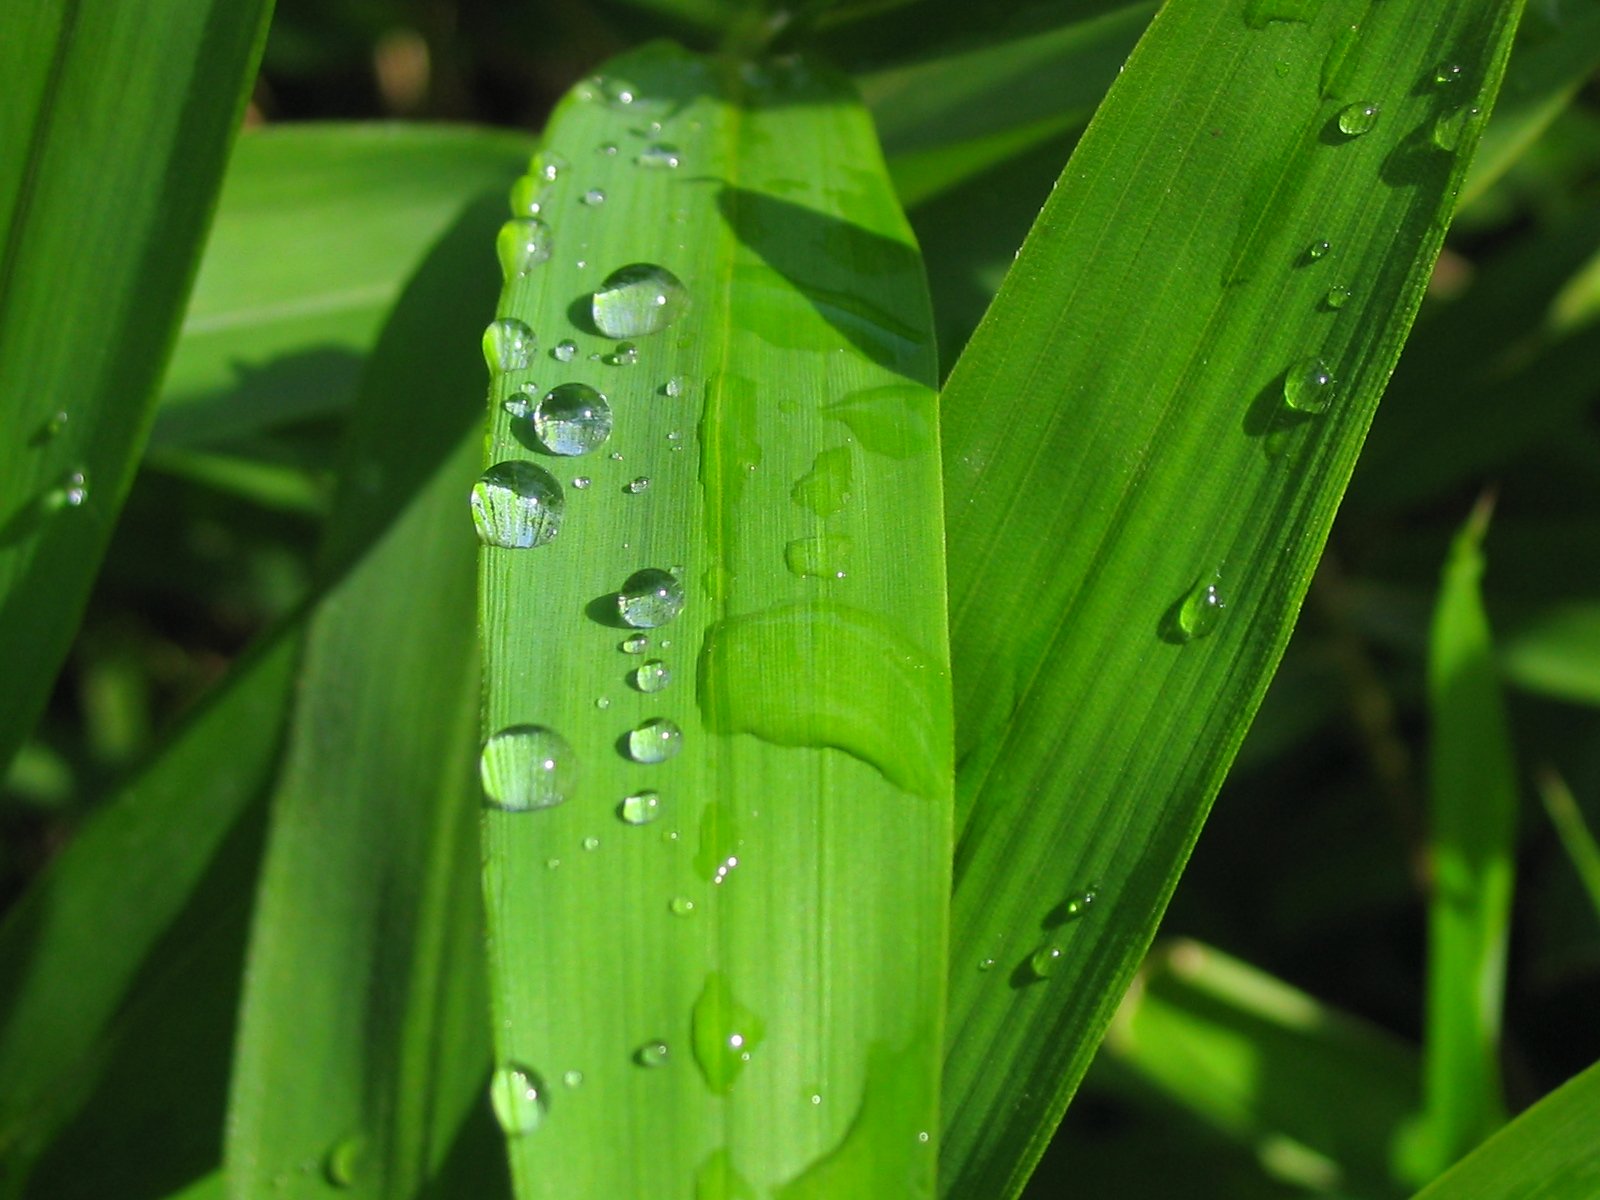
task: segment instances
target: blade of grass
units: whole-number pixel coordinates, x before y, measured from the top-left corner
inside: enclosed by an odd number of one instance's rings
[[[157,385],[191,281],[222,171],[264,40],[270,0],[76,0],[14,8],[0,44],[0,71],[9,95],[0,111],[0,292],[0,482],[0,752],[0,764],[8,763],[38,714],[75,630],[93,576],[142,448]]]
[[[1415,1200],[1588,1200],[1600,1191],[1600,1064],[1593,1065],[1547,1096],[1418,1194]]]
[[[460,502],[473,477],[477,452],[477,304],[488,305],[494,277],[480,250],[498,222],[498,199],[471,205],[425,261],[383,330],[349,431],[335,525],[323,552],[325,575],[336,580],[311,624],[284,769],[275,797],[241,1015],[226,1150],[229,1194],[242,1200],[267,1195],[322,1196],[332,1184],[351,1196],[414,1196],[440,1168],[466,1114],[480,1098],[488,1060],[471,766],[477,713],[472,610],[472,542],[461,530]]]
[[[1455,539],[1446,563],[1430,639],[1428,686],[1432,731],[1430,746],[1430,831],[1431,882],[1422,1111],[1397,1148],[1400,1171],[1415,1184],[1432,1179],[1505,1121],[1498,1057],[1517,815],[1517,794],[1513,755],[1480,586],[1484,565],[1482,546],[1492,505],[1480,503]]]
[[[1600,846],[1589,829],[1568,785],[1554,769],[1546,769],[1540,773],[1538,784],[1543,803],[1590,901],[1600,918]]]
[[[1394,1127],[1416,1106],[1420,1070],[1415,1052],[1398,1041],[1241,962],[1196,942],[1180,942],[1155,950],[1125,998],[1106,1038],[1106,1049],[1115,1061],[1199,1117],[1258,1149],[1264,1163],[1295,1167],[1300,1184],[1359,1195],[1381,1195],[1393,1190],[1388,1146]]]
[[[918,1196],[931,1195],[948,866],[949,723],[931,324],[919,260],[885,175],[867,116],[843,80],[800,64],[742,67],[657,46],[615,62],[558,107],[534,171],[554,174],[541,202],[547,229],[514,228],[501,318],[523,322],[540,341],[536,359],[510,353],[491,385],[488,463],[513,462],[566,499],[558,536],[529,550],[486,546],[479,571],[487,707],[485,846],[500,1102],[519,1197],[682,1195],[698,1176],[701,1195]],[[573,461],[545,453],[527,411],[555,384],[584,384],[608,395],[616,426],[602,449]],[[640,299],[675,323],[607,316],[609,273],[635,263],[660,265],[682,282],[688,304],[678,313],[671,284]],[[618,591],[640,569],[675,570],[683,610],[660,628],[632,628],[620,618]],[[681,754],[657,763],[661,742],[640,725],[663,718],[681,729]],[[503,544],[525,531],[513,506],[483,526]],[[676,168],[648,149],[655,140],[675,148]],[[618,647],[636,635],[649,651],[635,658]]]
[[[1287,638],[1361,440],[1419,302],[1477,131],[1469,124],[1452,153],[1434,145],[1433,123],[1492,103],[1520,6],[1483,0],[1453,6],[1348,0],[1294,7],[1170,0],[1108,95],[947,386],[943,404],[953,651],[958,694],[958,816],[942,1187],[947,1195],[1014,1195],[1063,1108],[1141,955]],[[1436,88],[1433,73],[1442,60],[1462,65],[1462,80]]]
[[[263,428],[345,409],[355,396],[361,366],[402,288],[429,247],[458,217],[466,201],[519,169],[531,147],[526,135],[467,128],[336,124],[265,128],[242,136],[228,167],[218,211],[163,387],[161,405],[150,437],[153,450],[230,441]]]
[[[1498,658],[1506,681],[1519,688],[1581,704],[1600,706],[1600,605],[1577,601],[1544,606],[1511,620],[1499,641]]]

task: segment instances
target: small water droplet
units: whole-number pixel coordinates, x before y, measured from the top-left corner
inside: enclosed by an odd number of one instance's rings
[[[482,341],[483,352],[490,372],[500,373],[527,368],[537,348],[536,337],[527,324],[515,318],[498,318],[486,328]]]
[[[362,1134],[353,1134],[342,1139],[331,1148],[324,1163],[324,1174],[329,1184],[342,1189],[351,1187],[359,1182],[366,1166],[370,1151],[370,1141]]]
[[[643,634],[636,634],[627,638],[620,644],[620,648],[624,653],[636,655],[644,653],[649,648],[649,638]]]
[[[541,151],[534,156],[531,162],[529,175],[546,183],[553,183],[570,164],[560,155],[550,151]]]
[[[646,476],[639,476],[628,483],[625,487],[625,491],[630,494],[639,494],[649,489],[650,484],[650,479]]]
[[[55,439],[63,430],[69,422],[69,414],[63,410],[58,410],[46,419],[38,428],[29,443],[35,446],[43,445]]]
[[[584,455],[598,449],[610,436],[613,426],[611,409],[604,395],[584,383],[565,383],[551,390],[536,405],[532,414],[532,424],[539,441],[553,454],[564,456]]]
[[[603,711],[609,709],[611,702],[609,698],[604,696],[599,696],[595,701],[595,708]]]
[[[645,662],[635,671],[634,682],[639,691],[647,693],[656,693],[662,691],[670,684],[672,676],[670,669],[663,661],[653,659]]]
[[[86,473],[82,471],[71,471],[63,475],[59,484],[44,495],[40,503],[44,512],[54,512],[66,508],[80,508],[88,498],[88,485]]]
[[[653,169],[676,169],[680,164],[681,159],[678,147],[665,143],[653,143],[640,152],[635,161],[638,166]]]
[[[992,970],[996,965],[996,959],[992,957],[986,957],[979,962],[978,967],[978,971],[985,972]]]
[[[592,315],[598,329],[607,336],[620,339],[644,336],[665,328],[679,317],[687,304],[688,294],[680,280],[664,268],[655,264],[635,263],[621,267],[609,275],[592,296]]]
[[[635,628],[646,629],[657,628],[667,624],[681,612],[685,601],[685,590],[679,579],[669,572],[656,568],[645,568],[631,575],[617,595],[619,615],[626,624]]]
[[[533,173],[519,177],[513,184],[508,198],[511,215],[517,218],[538,217],[542,211],[548,193],[548,182]]]
[[[1305,253],[1307,260],[1316,261],[1321,259],[1327,255],[1331,249],[1331,243],[1325,239],[1319,239],[1312,242],[1307,248]]]
[[[739,857],[731,855],[717,865],[709,881],[715,885],[723,883],[740,864]]]
[[[585,192],[581,198],[583,204],[590,207],[597,207],[603,205],[606,199],[606,194],[604,190],[599,188],[591,188]]]
[[[480,757],[480,777],[485,798],[493,806],[510,811],[524,811],[552,807],[571,797],[577,778],[576,757],[570,745],[557,732],[538,725],[514,725],[501,730],[485,741]]]
[[[550,227],[539,218],[515,218],[505,223],[497,235],[496,248],[504,279],[509,281],[528,272],[551,257],[553,242]]]
[[[1434,120],[1431,131],[1432,140],[1439,149],[1452,153],[1458,149],[1465,134],[1478,116],[1481,110],[1476,106],[1463,106],[1440,114]]]
[[[677,398],[683,394],[685,387],[682,377],[674,376],[667,380],[662,389],[662,393],[669,398]]]
[[[633,1060],[637,1065],[648,1068],[656,1068],[668,1065],[670,1054],[670,1048],[664,1040],[656,1039],[643,1044],[634,1053]]]
[[[637,346],[633,343],[624,341],[618,344],[613,351],[604,355],[601,360],[606,364],[613,366],[629,366],[634,365],[638,362],[639,354]]]
[[[537,1129],[544,1119],[548,1109],[548,1100],[543,1082],[532,1069],[518,1063],[511,1063],[497,1070],[491,1079],[490,1090],[491,1104],[497,1120],[506,1134],[513,1136],[527,1135]]]
[[[1029,968],[1037,979],[1046,979],[1053,975],[1063,958],[1063,950],[1058,944],[1047,943],[1036,950],[1029,959]]]
[[[1451,62],[1438,64],[1434,72],[1433,81],[1436,86],[1449,86],[1461,81],[1464,76],[1464,69],[1460,64]]]
[[[647,790],[631,794],[623,799],[618,808],[618,814],[625,823],[636,826],[650,823],[658,818],[660,811],[660,797],[658,792]]]
[[[674,916],[690,916],[695,910],[695,903],[692,899],[682,896],[676,896],[669,902],[669,910]]]
[[[598,81],[599,90],[613,108],[626,109],[638,99],[638,92],[635,86],[627,81],[608,77],[601,77]]]
[[[600,145],[597,149],[600,154],[604,156],[615,156],[618,152],[618,147],[616,143],[612,142],[607,142]]]
[[[550,351],[552,357],[563,363],[569,363],[577,357],[578,349],[577,344],[568,338],[557,343]]]
[[[574,1089],[580,1086],[584,1080],[584,1074],[580,1071],[575,1069],[571,1069],[563,1073],[563,1083],[570,1089]]]
[[[644,722],[629,733],[627,739],[628,753],[633,760],[642,764],[654,764],[663,762],[675,756],[682,750],[683,733],[676,723],[664,718],[656,718]]]
[[[1324,298],[1324,303],[1327,308],[1336,310],[1344,307],[1352,297],[1353,293],[1349,287],[1341,285],[1335,285],[1329,289]]]
[[[530,548],[548,543],[558,533],[564,506],[564,498],[560,484],[547,472],[531,462],[516,460],[499,463],[484,473],[471,492],[471,512],[479,538],[486,545],[505,548]]]
[[[546,860],[545,865],[548,870],[553,870],[558,869],[561,865],[561,861],[559,857],[551,857]]]
[[[594,836],[587,836],[582,841],[581,845],[584,850],[591,852],[599,848],[601,843],[599,838]]]
[[[1376,125],[1380,110],[1376,104],[1369,102],[1358,102],[1349,105],[1339,111],[1337,122],[1340,131],[1351,137],[1360,136],[1370,131]]]
[[[1173,620],[1175,640],[1186,642],[1207,636],[1215,629],[1221,618],[1225,603],[1220,590],[1220,573],[1197,582],[1178,604]]]
[[[1284,399],[1288,407],[1298,412],[1318,414],[1326,411],[1333,400],[1336,385],[1330,370],[1320,358],[1309,357],[1294,364],[1285,374],[1283,386]]]
[[[576,476],[572,481],[573,488],[577,490],[587,490],[591,485],[591,479],[587,476]]]

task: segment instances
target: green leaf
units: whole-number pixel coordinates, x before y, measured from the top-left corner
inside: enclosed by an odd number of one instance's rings
[[[1543,802],[1596,914],[1600,918],[1600,847],[1587,825],[1574,797],[1564,780],[1552,770],[1545,770],[1541,775],[1539,786]]]
[[[512,225],[499,244],[507,269],[502,328],[490,390],[489,471],[474,498],[483,535],[480,602],[486,683],[485,858],[499,1064],[496,1092],[520,1197],[678,1195],[698,1174],[702,1196],[931,1195],[949,847],[950,728],[930,317],[917,254],[882,167],[867,116],[845,81],[802,64],[742,67],[655,46],[612,64],[558,107],[533,170],[546,228]],[[607,395],[614,425],[605,443],[581,458],[549,454],[568,434],[532,420],[554,385],[583,385]],[[512,548],[555,531],[537,496],[565,496],[558,532],[547,544]],[[630,627],[617,598],[641,593]],[[677,167],[651,144],[672,145]]]
[[[257,130],[240,139],[224,182],[218,211],[165,383],[151,445],[162,449],[228,440],[285,422],[344,410],[353,399],[362,366],[396,298],[426,252],[470,203],[517,170],[532,146],[525,135],[479,129],[392,125],[300,125]]]
[[[1477,133],[1469,124],[1451,153],[1434,144],[1434,122],[1493,101],[1519,5],[1485,0],[1451,6],[1348,0],[1293,6],[1174,0],[1163,7],[1100,109],[945,390],[943,427],[957,712],[958,813],[942,1186],[948,1195],[1014,1195],[1071,1093],[1140,957],[1287,638],[1374,407],[1416,310]],[[1465,79],[1436,88],[1433,73],[1442,55],[1464,66]]]
[[[196,263],[223,166],[259,56],[271,5],[267,0],[77,0],[63,4],[26,5],[13,12],[0,47],[0,72],[9,93],[0,120],[0,304],[0,497],[0,659],[7,682],[0,690],[0,764],[9,761],[40,710],[70,640],[139,455],[159,379]]]
[[[1587,1200],[1600,1190],[1600,1064],[1593,1065],[1551,1093],[1417,1195],[1417,1200]]]
[[[498,221],[499,204],[484,203],[463,214],[421,266],[384,329],[352,421],[323,570],[333,583],[310,626],[284,769],[274,800],[235,1064],[226,1155],[230,1196],[323,1195],[332,1183],[351,1196],[413,1195],[441,1168],[459,1127],[480,1095],[488,1065],[472,760],[477,716],[470,535],[463,529],[462,503],[476,468],[479,307],[492,297],[493,267],[481,250]]]

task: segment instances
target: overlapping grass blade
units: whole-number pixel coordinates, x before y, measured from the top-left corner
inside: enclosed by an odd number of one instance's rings
[[[1593,1065],[1540,1101],[1416,1196],[1416,1200],[1587,1200],[1600,1190],[1600,1064]]]
[[[336,519],[322,558],[330,589],[311,624],[283,775],[274,799],[236,1057],[226,1154],[229,1194],[241,1200],[268,1195],[416,1195],[440,1169],[466,1115],[481,1098],[488,1062],[472,760],[478,707],[472,591],[473,540],[463,527],[462,506],[477,464],[479,308],[493,299],[493,264],[482,251],[499,220],[497,198],[471,207],[437,245],[409,285],[377,345],[351,425]]]
[[[25,5],[12,11],[0,49],[0,70],[8,95],[0,116],[0,338],[0,563],[0,763],[8,762],[38,713],[66,649],[140,452],[161,371],[172,341],[226,158],[264,38],[270,0],[183,2],[176,0],[82,0],[72,4]]]
[[[1547,769],[1540,774],[1539,787],[1544,805],[1596,913],[1600,918],[1600,847],[1589,828],[1566,782],[1556,772]]]
[[[656,46],[616,62],[561,103],[519,198],[538,200],[500,239],[508,280],[499,311],[501,370],[491,380],[488,461],[480,493],[481,609],[486,676],[485,851],[499,1071],[495,1087],[520,1197],[622,1196],[771,1194],[782,1198],[931,1195],[948,870],[949,719],[930,315],[918,257],[887,181],[866,114],[841,80],[800,63],[744,67]],[[555,385],[590,387],[609,398],[610,438],[582,458],[548,453],[567,439],[544,400]],[[617,598],[641,569],[682,601],[623,621]],[[558,535],[544,545],[510,548],[539,538],[550,495],[565,495]],[[579,392],[589,414],[568,449],[597,440],[598,408]],[[613,271],[645,264],[635,289],[612,297]]]
[[[943,406],[953,649],[958,694],[958,785],[949,1049],[944,1084],[946,1194],[1013,1195],[1060,1113],[1143,950],[1284,644],[1373,410],[1419,300],[1477,133],[1472,110],[1491,106],[1520,5],[1500,2],[1285,5],[1174,0],[1162,9],[1091,125],[992,308],[949,380]]]
[[[1394,1130],[1414,1109],[1420,1089],[1416,1052],[1396,1039],[1208,946],[1186,941],[1162,947],[1149,958],[1109,1029],[1105,1048],[1112,1059],[1211,1124],[1253,1147],[1280,1175],[1292,1171],[1303,1186],[1362,1195],[1383,1195],[1395,1190],[1389,1154]]]
[[[361,367],[399,293],[423,257],[471,198],[516,171],[531,147],[526,135],[467,128],[333,124],[265,128],[242,136],[229,164],[217,215],[162,391],[161,407],[151,434],[152,451],[228,441],[292,420],[344,410],[354,397]]]

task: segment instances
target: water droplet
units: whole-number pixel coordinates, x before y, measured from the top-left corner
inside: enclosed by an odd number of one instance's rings
[[[478,536],[485,545],[507,548],[528,548],[542,545],[553,539],[559,530],[564,504],[561,486],[549,473],[531,462],[518,460],[499,463],[485,472],[473,489],[471,496],[471,509]]]
[[[635,263],[621,267],[609,275],[592,297],[592,314],[596,325],[602,333],[613,338],[633,338],[655,333],[669,325],[679,317],[687,305],[688,292],[679,279],[660,265]]]
[[[551,390],[536,405],[532,414],[532,423],[539,441],[553,454],[567,456],[587,454],[599,448],[610,436],[613,426],[611,409],[604,395],[584,383],[565,383]]]
[[[577,766],[575,754],[565,739],[551,729],[535,725],[516,725],[498,731],[485,742],[480,757],[480,777],[486,800],[494,806],[509,811],[526,811],[558,805],[570,797],[576,784]]]
[[[675,376],[668,379],[662,389],[663,394],[670,398],[676,398],[683,394],[685,386],[684,380],[680,377]]]
[[[1053,943],[1047,943],[1036,950],[1029,959],[1030,970],[1039,979],[1046,979],[1053,975],[1064,955],[1061,947]]]
[[[849,448],[842,446],[823,450],[815,456],[811,469],[795,483],[790,494],[794,502],[825,518],[843,510],[852,497],[853,483],[853,463]]]
[[[639,691],[647,693],[655,693],[664,690],[669,684],[672,678],[670,668],[662,661],[653,659],[645,662],[634,673],[634,682]]]
[[[1087,913],[1097,898],[1097,885],[1092,885],[1081,893],[1070,898],[1051,911],[1045,918],[1046,927],[1053,928],[1078,919]]]
[[[682,731],[676,723],[664,718],[655,718],[642,723],[628,734],[627,741],[629,755],[633,760],[642,764],[654,764],[663,762],[677,755],[682,749]]]
[[[625,110],[635,102],[638,97],[638,92],[634,85],[626,81],[608,77],[600,77],[597,82],[600,92],[612,107]]]
[[[549,226],[541,220],[529,217],[513,219],[502,226],[496,238],[497,254],[505,280],[510,281],[549,259],[553,250],[552,234]]]
[[[996,959],[992,957],[986,957],[979,962],[978,967],[978,971],[985,972],[992,970],[997,964]]]
[[[584,1080],[584,1076],[581,1071],[574,1069],[570,1069],[563,1074],[563,1082],[569,1089],[574,1089],[580,1086]]]
[[[1331,249],[1331,243],[1324,239],[1319,239],[1312,242],[1308,247],[1305,253],[1308,260],[1314,261],[1319,260],[1326,256]]]
[[[695,910],[695,904],[692,899],[682,896],[676,896],[669,902],[669,910],[674,916],[690,916]]]
[[[633,1059],[636,1064],[648,1068],[656,1068],[668,1065],[670,1054],[670,1048],[664,1040],[657,1039],[646,1042],[635,1051]]]
[[[86,473],[82,471],[70,471],[63,476],[59,485],[45,494],[40,502],[42,509],[47,512],[54,512],[66,508],[78,508],[84,504],[88,496],[88,485]]]
[[[534,156],[531,162],[529,175],[546,183],[552,183],[570,165],[565,158],[551,151],[541,151]]]
[[[1334,396],[1335,382],[1327,366],[1320,358],[1310,357],[1295,363],[1285,374],[1283,386],[1284,399],[1288,407],[1298,412],[1318,414],[1327,410]]]
[[[1349,287],[1341,285],[1335,285],[1329,289],[1324,298],[1324,303],[1327,308],[1336,310],[1344,307],[1352,297],[1353,293]]]
[[[533,173],[518,178],[513,184],[509,194],[509,205],[512,216],[518,218],[536,217],[540,215],[547,196],[548,182]]]
[[[618,808],[618,814],[625,823],[636,826],[651,823],[660,815],[660,797],[658,792],[648,790],[631,794],[623,799]]]
[[[601,843],[599,838],[594,836],[588,836],[583,839],[581,844],[583,849],[590,852],[598,849]]]
[[[591,479],[587,476],[576,476],[572,481],[573,488],[577,490],[587,490],[591,485]]]
[[[624,341],[618,344],[613,351],[604,355],[601,360],[606,364],[613,366],[629,366],[634,365],[638,362],[639,354],[637,346],[633,343]]]
[[[595,702],[595,707],[601,711],[609,709],[611,702],[609,698],[604,696],[599,696]]]
[[[645,568],[631,575],[617,595],[619,615],[626,624],[635,628],[648,629],[665,625],[681,613],[685,600],[685,591],[679,579],[669,572],[655,568]]]
[[[553,870],[558,869],[561,865],[561,860],[557,857],[552,857],[547,859],[545,865],[548,870]]]
[[[600,154],[604,156],[615,156],[618,152],[618,147],[616,143],[612,142],[607,142],[600,145],[597,149]]]
[[[501,318],[494,321],[486,328],[482,341],[483,354],[490,371],[496,373],[526,369],[537,347],[536,337],[527,324],[515,318]]]
[[[569,363],[575,359],[578,353],[578,348],[575,342],[568,338],[557,343],[550,351],[552,357],[563,363]]]
[[[590,207],[597,207],[604,204],[606,198],[606,194],[603,189],[591,188],[585,192],[581,198],[583,204]]]
[[[707,1086],[716,1094],[727,1094],[765,1036],[764,1024],[758,1016],[736,1000],[728,981],[722,972],[708,973],[704,986],[693,1007],[691,1020],[693,1053]]]
[[[790,572],[798,576],[836,580],[846,578],[852,542],[847,536],[829,534],[820,536],[796,539],[786,545],[784,553],[785,563]]]
[[[43,445],[55,439],[64,429],[69,421],[69,414],[63,410],[58,410],[46,419],[37,429],[30,441],[31,445],[38,446]]]
[[[649,648],[649,638],[643,634],[636,634],[629,637],[622,642],[619,648],[625,653],[636,655],[644,653]]]
[[[646,476],[639,476],[628,483],[625,487],[625,491],[631,494],[639,494],[649,489],[650,484],[650,479]]]
[[[1351,137],[1359,136],[1368,132],[1376,125],[1380,111],[1378,106],[1370,102],[1358,102],[1347,106],[1338,113],[1337,122],[1340,131]]]
[[[324,1174],[330,1184],[339,1188],[349,1188],[358,1183],[366,1167],[371,1148],[369,1140],[362,1134],[353,1134],[342,1139],[331,1148],[324,1163]]]
[[[497,1070],[491,1079],[490,1094],[492,1108],[499,1123],[506,1134],[513,1136],[525,1135],[537,1129],[544,1119],[548,1108],[548,1100],[543,1082],[533,1070],[521,1064],[511,1063]]]
[[[1211,578],[1198,581],[1177,605],[1173,621],[1175,640],[1186,642],[1207,636],[1215,629],[1221,618],[1225,603],[1220,591],[1220,574],[1214,574]]]
[[[1433,81],[1436,86],[1449,86],[1461,81],[1464,76],[1464,69],[1459,63],[1441,63],[1435,69]]]
[[[711,877],[710,882],[715,885],[719,885],[725,881],[732,872],[738,868],[740,861],[737,856],[730,856],[717,865]]]
[[[1432,140],[1439,149],[1452,153],[1458,149],[1465,134],[1482,110],[1476,106],[1462,106],[1438,115],[1433,122],[1431,133]]]
[[[653,169],[676,169],[680,164],[681,158],[677,147],[666,143],[653,143],[645,148],[635,159],[636,164],[642,167]]]

